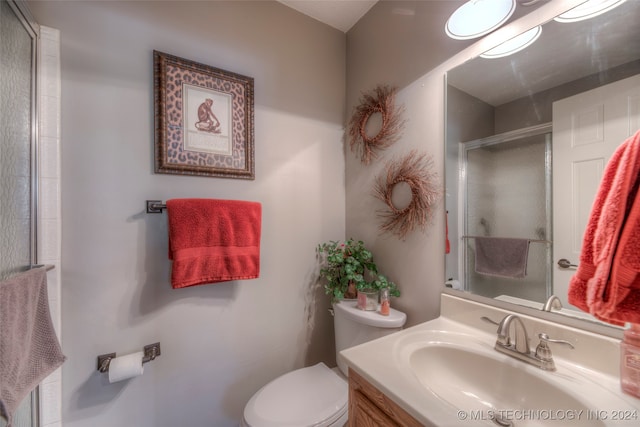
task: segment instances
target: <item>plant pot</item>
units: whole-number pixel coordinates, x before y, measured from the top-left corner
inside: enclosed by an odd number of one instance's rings
[[[344,298],[347,299],[356,299],[358,291],[357,292],[356,286],[354,282],[350,282],[347,290],[344,294]]]
[[[364,289],[362,290],[358,290],[357,299],[357,308],[368,311],[375,311],[377,308],[379,291],[372,289]]]

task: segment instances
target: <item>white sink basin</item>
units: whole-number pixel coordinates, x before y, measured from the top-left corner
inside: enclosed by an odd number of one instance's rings
[[[534,367],[526,369],[522,361],[504,359],[499,353],[495,356],[445,343],[439,343],[435,345],[428,345],[413,351],[409,358],[409,364],[419,381],[439,398],[456,407],[467,411],[461,417],[466,416],[480,420],[495,418],[505,423],[510,422],[515,426],[532,426],[546,424],[553,418],[557,418],[558,425],[585,425],[586,416],[589,412],[590,408],[557,385],[542,378],[549,372],[540,371],[540,375],[531,369],[539,369]],[[587,425],[595,426],[604,424],[597,419]]]
[[[460,303],[459,318],[468,319],[474,326],[447,318],[445,309],[453,307],[445,305],[441,317],[343,351],[340,355],[348,365],[425,426],[452,427],[511,425],[515,427],[561,426],[624,427],[640,425],[640,400],[621,392],[617,368],[619,341],[574,329],[566,329],[544,322],[531,324],[534,320],[528,319],[529,336],[536,337],[543,332],[559,339],[568,339],[574,344],[575,350],[562,347],[552,347],[557,371],[546,371],[494,350],[496,332],[479,319],[483,316],[496,319],[503,317],[505,313],[464,301]],[[529,342],[534,349],[538,342],[534,337]]]

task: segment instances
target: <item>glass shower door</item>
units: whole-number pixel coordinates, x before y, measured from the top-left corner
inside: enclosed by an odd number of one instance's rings
[[[35,230],[35,204],[33,200],[35,192],[34,162],[35,154],[35,57],[36,35],[32,27],[14,2],[0,1],[0,199],[0,280],[6,278],[26,269],[34,262],[35,246],[34,242]],[[33,393],[25,399],[14,417],[14,427],[31,427],[37,425],[37,393]],[[0,427],[7,424],[0,418]]]
[[[464,222],[465,238],[463,242],[464,254],[464,278],[466,289],[475,294],[493,298],[509,296],[544,303],[550,294],[551,280],[551,246],[550,167],[551,133],[536,133],[523,130],[467,143],[465,147],[465,172],[466,176]],[[475,268],[476,237],[489,237],[530,239],[526,275],[522,278],[510,278],[476,273]]]

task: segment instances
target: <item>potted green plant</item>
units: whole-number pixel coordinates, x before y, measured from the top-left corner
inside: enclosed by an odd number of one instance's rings
[[[331,295],[333,302],[341,299],[357,297],[357,292],[369,289],[376,291],[385,288],[389,288],[389,294],[393,296],[401,296],[396,284],[383,275],[379,273],[372,254],[365,246],[363,242],[350,238],[344,242],[332,241],[318,245],[317,252],[321,257],[320,277],[325,279],[324,287],[326,294]]]

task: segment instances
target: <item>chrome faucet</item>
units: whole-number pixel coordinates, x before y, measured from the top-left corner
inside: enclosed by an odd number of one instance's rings
[[[521,354],[529,354],[530,350],[527,331],[521,319],[517,315],[511,314],[508,315],[499,323],[497,333],[496,349],[509,349],[510,351],[514,351]],[[515,340],[512,340],[510,330],[511,324],[515,321]]]
[[[497,335],[497,339],[494,347],[497,351],[545,370],[552,371],[556,369],[548,343],[555,343],[564,344],[574,348],[570,342],[563,340],[555,340],[550,338],[544,333],[539,333],[540,342],[536,348],[535,352],[531,351],[529,346],[528,335],[524,324],[520,318],[516,314],[511,314],[504,317],[498,326]],[[515,329],[515,338],[512,338],[511,331],[511,326],[513,322]]]
[[[544,305],[542,309],[542,311],[551,312],[553,308],[559,310],[563,308],[562,304],[559,298],[555,295],[551,295]]]

